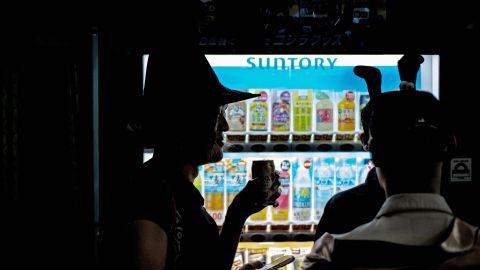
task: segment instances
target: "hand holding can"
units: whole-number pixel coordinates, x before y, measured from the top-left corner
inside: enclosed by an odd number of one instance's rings
[[[275,170],[275,166],[273,160],[257,160],[252,162],[252,175],[253,179],[261,179],[262,186],[262,190],[266,195],[270,191],[275,175],[274,176]]]
[[[247,182],[247,184],[234,199],[229,208],[229,212],[237,212],[238,216],[248,217],[251,215],[260,211],[269,205],[278,206],[278,202],[276,201],[279,197],[281,192],[280,188],[279,173],[275,171],[275,167],[272,160],[260,160],[258,161],[253,161],[252,166],[252,180]]]
[[[252,162],[252,176],[254,180],[261,182],[262,191],[264,196],[267,200],[267,205],[270,204],[277,207],[278,203],[275,200],[279,197],[275,195],[279,192],[278,189],[280,185],[278,179],[278,174],[275,170],[274,160],[257,160]],[[273,202],[269,201],[273,198]]]

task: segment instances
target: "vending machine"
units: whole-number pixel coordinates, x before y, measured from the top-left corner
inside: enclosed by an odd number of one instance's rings
[[[358,65],[376,66],[382,73],[382,92],[398,90],[400,81],[396,63],[403,55],[377,55],[207,55],[208,60],[222,83],[227,87],[260,94],[257,98],[227,105],[226,116],[230,129],[225,134],[224,159],[216,163],[201,166],[199,175],[194,183],[204,196],[206,209],[221,227],[228,206],[234,197],[252,177],[251,173],[252,162],[256,160],[272,160],[280,176],[281,190],[278,207],[268,207],[250,217],[245,226],[234,264],[234,269],[251,260],[263,260],[267,263],[284,253],[296,256],[295,263],[288,265],[286,270],[300,269],[303,257],[312,247],[316,226],[322,216],[325,204],[333,195],[363,183],[368,172],[372,167],[369,153],[363,150],[360,140],[361,131],[360,111],[369,99],[366,82],[354,74],[353,68]],[[439,98],[439,55],[422,55],[425,59],[417,78],[417,89],[428,91]],[[146,148],[144,156],[145,161],[151,157],[152,152]]]

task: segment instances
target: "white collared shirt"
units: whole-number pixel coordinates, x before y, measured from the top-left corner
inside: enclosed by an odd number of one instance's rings
[[[336,239],[343,240],[369,240],[384,241],[398,244],[420,246],[432,245],[442,241],[449,229],[454,217],[450,208],[443,197],[437,194],[429,193],[406,193],[393,195],[387,198],[375,218],[370,222],[360,226],[348,233],[333,235]]]

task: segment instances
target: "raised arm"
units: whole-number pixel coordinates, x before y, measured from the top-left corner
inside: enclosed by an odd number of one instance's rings
[[[280,195],[280,184],[277,173],[269,193],[265,195],[262,190],[262,184],[261,179],[257,179],[249,181],[244,189],[237,195],[228,209],[226,217],[220,235],[221,246],[219,248],[221,255],[219,257],[222,261],[221,269],[231,270],[231,268],[241,235],[243,226],[248,217],[269,205],[278,206],[278,202],[275,201]]]

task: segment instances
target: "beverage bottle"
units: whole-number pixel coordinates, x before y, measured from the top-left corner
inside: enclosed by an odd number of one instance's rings
[[[311,218],[311,206],[312,201],[311,190],[311,181],[310,174],[311,160],[307,159],[303,160],[299,159],[293,185],[293,203],[292,207],[293,213],[293,220],[296,222],[309,221]]]
[[[356,185],[356,168],[355,170],[356,162],[356,158],[340,158],[337,165],[336,166],[337,170],[336,177],[335,183],[336,181],[336,188],[337,192],[340,191],[346,190]]]
[[[312,129],[312,90],[293,90],[293,106],[294,128],[294,132],[310,132]]]
[[[227,207],[229,206],[237,194],[245,187],[247,179],[247,168],[245,159],[236,158],[231,159],[225,159],[226,165],[226,181],[227,203]]]
[[[338,104],[338,131],[355,131],[355,93],[351,90],[347,90],[342,100]]]
[[[277,200],[279,204],[276,208],[272,208],[272,220],[275,221],[285,221],[285,222],[289,220],[289,211],[290,183],[291,177],[290,170],[291,164],[289,160],[282,160],[279,167],[280,169],[279,175],[279,179],[281,186],[281,195]]]
[[[333,196],[334,192],[334,157],[328,157],[326,158],[318,158],[315,168],[314,187],[314,220],[318,222],[322,215],[327,201]]]
[[[278,90],[274,90],[272,94],[272,115],[271,130],[277,132],[286,132],[290,131],[290,118],[291,114],[290,109],[290,93],[288,90],[282,91]]]
[[[216,163],[204,165],[204,183],[205,203],[205,207],[207,211],[218,224],[223,223],[225,209],[224,204],[225,182],[225,169],[224,160]]]
[[[228,123],[230,130],[229,128],[230,131],[241,132],[245,132],[246,130],[246,117],[247,111],[246,102],[244,101],[240,101],[232,104],[229,104],[226,111],[226,119]]]
[[[315,96],[317,100],[315,107],[315,111],[316,117],[315,121],[316,123],[316,132],[333,132],[333,104],[328,94],[322,91],[318,91]]]
[[[253,100],[250,104],[249,111],[250,131],[267,131],[268,125],[268,95],[266,91],[255,91],[255,93],[259,93],[261,95]]]

